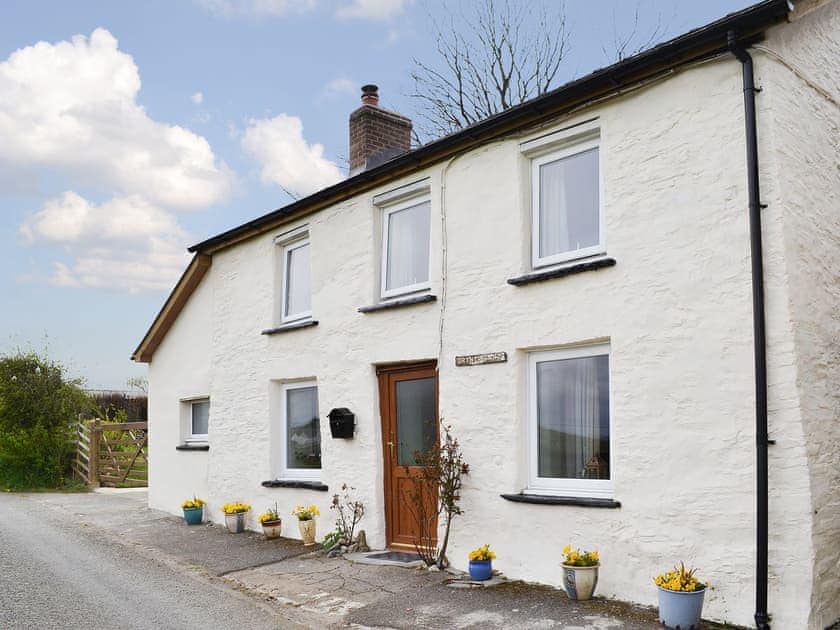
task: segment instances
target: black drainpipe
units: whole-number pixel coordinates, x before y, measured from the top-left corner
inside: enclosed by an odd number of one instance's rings
[[[743,87],[745,114],[751,258],[753,313],[755,389],[756,425],[757,520],[756,533],[757,558],[756,563],[755,622],[758,630],[770,630],[767,601],[768,595],[768,443],[766,348],[761,221],[761,208],[760,195],[755,96],[759,89],[754,85],[753,61],[749,53],[738,43],[734,31],[728,31],[728,47],[742,65]]]

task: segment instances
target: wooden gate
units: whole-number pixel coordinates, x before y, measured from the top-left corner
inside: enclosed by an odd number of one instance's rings
[[[78,422],[76,433],[76,454],[72,463],[74,475],[92,486],[115,487],[147,487],[148,471],[148,422],[103,423],[99,420]]]

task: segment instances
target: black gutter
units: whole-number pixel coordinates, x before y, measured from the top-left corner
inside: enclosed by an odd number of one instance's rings
[[[755,386],[756,458],[757,490],[756,561],[755,622],[758,630],[770,630],[767,600],[768,596],[768,443],[766,347],[761,216],[760,190],[755,95],[758,90],[754,83],[753,62],[749,53],[739,44],[734,31],[729,31],[728,36],[728,47],[742,65],[746,144],[752,283]]]
[[[650,49],[561,86],[543,95],[499,113],[464,129],[427,144],[281,208],[191,246],[189,252],[203,252],[244,236],[259,233],[262,228],[288,216],[296,215],[319,203],[333,203],[397,174],[443,159],[469,145],[487,141],[516,129],[561,115],[580,103],[613,93],[618,89],[658,75],[670,68],[727,52],[726,40],[728,32],[733,30],[741,35],[738,44],[749,45],[766,28],[785,19],[789,11],[788,0],[765,0],[665,42]]]

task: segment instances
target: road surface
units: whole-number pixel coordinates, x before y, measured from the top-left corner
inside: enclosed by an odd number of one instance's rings
[[[52,629],[115,630],[233,628],[237,630],[299,627],[253,597],[242,594],[225,585],[224,581],[158,560],[140,556],[130,548],[110,541],[97,531],[65,520],[60,513],[47,509],[23,495],[0,493],[0,628],[7,630]]]

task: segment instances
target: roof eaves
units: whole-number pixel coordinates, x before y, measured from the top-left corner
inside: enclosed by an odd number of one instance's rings
[[[429,143],[299,200],[191,246],[189,252],[212,252],[260,233],[279,222],[293,216],[307,214],[365,191],[384,181],[445,158],[456,152],[524,126],[538,123],[541,119],[561,113],[564,107],[597,97],[628,84],[648,78],[669,68],[722,52],[727,49],[727,34],[731,29],[736,32],[741,43],[750,44],[762,30],[784,19],[790,10],[789,0],[766,0],[665,42],[638,54],[569,82],[534,99],[510,108],[454,133]]]

